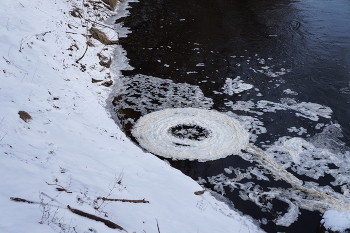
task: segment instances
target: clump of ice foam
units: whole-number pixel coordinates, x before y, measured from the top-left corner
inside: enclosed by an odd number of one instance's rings
[[[349,148],[345,147],[343,142],[339,138],[341,135],[339,125],[333,124],[325,127],[323,131],[306,140],[298,137],[291,138],[287,137],[282,137],[272,145],[267,148],[266,151],[271,157],[285,169],[290,168],[295,172],[301,175],[305,175],[315,179],[317,179],[327,174],[332,175],[335,181],[331,182],[335,185],[342,185],[345,183],[350,183],[350,177],[347,175],[350,174],[350,167]],[[330,167],[335,167],[338,169],[330,169]]]
[[[229,155],[238,153],[248,145],[249,139],[249,135],[244,129],[239,121],[225,114],[212,110],[208,110],[193,108],[174,108],[153,112],[144,116],[139,119],[132,130],[133,135],[142,147],[153,153],[167,158],[196,160],[203,161],[214,160],[226,157]],[[183,136],[174,133],[173,129],[178,126],[182,127],[185,126],[202,129],[208,132],[198,140],[188,137],[187,135]],[[191,133],[191,131],[185,130],[184,133]]]
[[[226,79],[224,87],[223,87],[225,95],[226,94],[231,95],[240,93],[246,90],[252,89],[253,87],[253,85],[245,83],[240,79],[240,76],[237,76],[235,79],[227,78]]]
[[[265,151],[253,145],[248,145],[244,152],[238,154],[245,160],[258,163],[261,167],[252,166],[245,169],[237,168],[230,166],[223,169],[230,177],[224,174],[219,175],[207,178],[207,182],[211,184],[217,192],[225,194],[225,188],[234,189],[238,189],[242,199],[251,201],[261,208],[263,212],[274,212],[273,207],[272,200],[275,199],[282,201],[289,205],[288,211],[279,214],[274,221],[277,225],[288,226],[298,219],[299,212],[299,208],[306,209],[312,211],[318,211],[322,213],[328,210],[346,211],[350,213],[350,154],[349,150],[339,138],[342,136],[340,126],[336,124],[331,124],[325,126],[322,132],[306,140],[298,137],[282,137],[274,144],[266,147]],[[271,176],[277,180],[283,180],[292,186],[289,188],[266,187],[263,189],[254,182],[246,181],[247,180],[269,180]],[[331,176],[335,179],[330,184],[341,188],[341,192],[335,192],[331,186],[322,186],[317,183],[318,179],[326,174]],[[315,179],[315,182],[304,182],[286,170],[290,169],[294,172],[300,175],[305,175]],[[201,183],[206,183],[202,179]]]
[[[240,121],[245,130],[249,132],[250,142],[256,142],[258,135],[262,134],[267,132],[266,128],[262,125],[264,125],[263,122],[262,122],[256,118],[250,116],[238,115],[235,114],[231,112],[226,112],[226,114],[230,116],[235,118]]]
[[[324,176],[326,171],[329,170],[328,164],[331,162],[330,159],[333,155],[329,151],[318,148],[304,139],[296,137],[292,138],[286,137],[282,137],[272,146],[265,151],[278,163],[285,169],[290,168],[295,172],[301,175],[306,175],[315,179],[317,179],[322,176]]]
[[[205,97],[199,87],[197,86],[186,84],[179,84],[167,79],[162,79],[150,76],[140,75],[136,75],[131,77],[123,77],[116,93],[118,93],[118,95],[113,103],[116,110],[121,109],[131,109],[144,115],[154,111],[169,108],[193,107],[207,109],[213,105],[212,99]]]
[[[208,182],[213,186],[216,191],[225,194],[225,187],[232,189],[239,189],[239,196],[244,200],[249,200],[253,202],[262,209],[263,212],[269,212],[273,213],[274,209],[272,202],[275,199],[284,202],[290,206],[285,213],[279,213],[275,221],[277,225],[288,226],[298,219],[299,212],[299,208],[306,209],[312,211],[318,211],[323,212],[330,209],[335,209],[339,211],[350,211],[350,205],[348,197],[333,191],[329,186],[321,187],[313,182],[303,182],[295,177],[284,169],[280,167],[271,160],[262,152],[257,148],[252,147],[250,151],[254,153],[253,160],[259,163],[263,167],[259,169],[252,167],[248,167],[245,171],[238,168],[227,168],[237,176],[230,178],[223,174],[207,178]],[[255,178],[267,180],[270,179],[264,175],[271,175],[276,179],[285,181],[291,185],[291,188],[281,188],[269,187],[267,192],[254,182],[249,182],[243,183],[242,180]],[[201,183],[206,183],[202,179]],[[252,172],[255,172],[254,177]]]

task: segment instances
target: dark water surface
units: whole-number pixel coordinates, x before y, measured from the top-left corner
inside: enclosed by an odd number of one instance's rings
[[[299,102],[310,102],[330,107],[333,111],[330,119],[321,117],[315,121],[296,116],[294,111],[285,111],[267,112],[263,115],[259,116],[251,112],[235,110],[236,114],[256,117],[263,123],[267,133],[258,135],[255,145],[260,146],[272,143],[282,136],[298,136],[296,132],[290,132],[289,127],[305,128],[308,134],[301,137],[311,137],[322,130],[314,126],[319,123],[340,123],[343,136],[342,141],[350,147],[350,0],[304,0],[299,1],[279,0],[175,0],[142,0],[137,3],[131,3],[130,16],[124,19],[123,25],[131,29],[132,33],[126,38],[122,38],[121,43],[134,70],[122,72],[125,77],[140,74],[171,80],[175,83],[186,83],[199,86],[205,96],[213,100],[212,108],[222,112],[233,111],[227,102],[248,101],[256,102],[262,100],[277,102],[286,97],[293,98]],[[234,204],[236,208],[258,220],[268,220],[260,226],[268,232],[316,232],[321,217],[320,213],[302,210],[297,221],[288,227],[277,226],[274,221],[278,215],[286,211],[288,207],[284,202],[276,200],[272,203],[273,210],[263,212],[253,202],[241,200],[238,189],[232,191],[226,190],[225,194]],[[230,156],[224,159],[203,163],[192,161],[170,161],[173,166],[195,179],[210,177],[223,173],[223,169],[233,165],[239,168],[245,168],[255,165],[237,156]],[[233,79],[238,76],[243,81],[254,86],[252,89],[230,95],[221,91],[227,77]],[[331,178],[324,176],[316,180],[294,173],[299,179],[317,182],[321,185],[329,185],[337,192],[337,187],[330,185]],[[281,181],[271,182],[255,180],[262,187],[279,187],[288,188],[290,185]],[[130,109],[124,109],[122,114],[127,118],[137,119],[141,114]],[[297,93],[294,97],[286,94],[285,89],[290,89]],[[272,75],[256,71],[266,68]],[[130,135],[129,128],[126,123],[124,130]],[[208,183],[208,188],[214,188]]]

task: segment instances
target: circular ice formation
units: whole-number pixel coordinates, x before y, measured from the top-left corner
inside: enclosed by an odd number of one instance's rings
[[[142,147],[155,154],[163,157],[177,159],[184,159],[204,161],[213,160],[226,157],[229,155],[238,153],[248,145],[249,139],[249,134],[244,130],[239,121],[227,115],[213,110],[209,110],[193,108],[172,108],[153,112],[141,117],[134,126],[132,130],[133,135]]]

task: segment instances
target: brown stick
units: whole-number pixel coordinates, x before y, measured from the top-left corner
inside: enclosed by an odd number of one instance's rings
[[[110,228],[115,229],[123,230],[125,231],[122,227],[108,220],[102,218],[85,212],[75,209],[71,208],[68,204],[67,207],[71,212],[76,214],[93,220],[102,222],[107,226]]]
[[[69,191],[62,186],[58,184],[51,184],[47,182],[45,182],[49,185],[55,185],[59,187],[57,188],[56,186],[56,190],[59,191],[64,191],[68,193],[72,193],[73,192]]]
[[[12,197],[9,198],[12,200],[18,202],[23,202],[31,204],[40,204],[38,205],[44,204],[43,202],[39,202],[27,200],[22,198]],[[49,204],[46,205],[54,207],[62,208],[62,206],[55,205]]]
[[[77,61],[76,59],[76,63],[80,63],[79,62],[85,55],[87,51],[89,46],[88,47],[88,43],[86,43],[86,48],[84,53]]]
[[[68,210],[72,211],[71,212],[76,214],[93,220],[102,222],[108,227],[113,229],[117,229],[125,231],[127,230],[124,229],[120,226],[108,220],[102,218],[85,212],[72,208],[68,205],[67,206]],[[14,197],[10,197],[11,200],[18,202],[23,202],[31,204],[41,204],[43,203],[32,201],[30,201],[25,199]],[[61,208],[63,207],[57,206],[55,206]],[[53,206],[55,205],[51,205],[49,206]]]
[[[39,204],[39,202],[30,201],[25,199],[13,197],[10,197],[11,200],[18,202],[24,202],[32,204]]]
[[[99,197],[96,199],[100,199],[106,201],[118,201],[123,202],[138,203],[149,203],[149,201],[144,200],[146,199],[139,200],[135,200],[119,199],[112,199],[103,197]]]

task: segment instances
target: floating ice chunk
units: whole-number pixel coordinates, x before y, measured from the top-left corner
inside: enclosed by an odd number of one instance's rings
[[[208,110],[192,108],[176,108],[174,109],[169,109],[153,112],[140,118],[137,122],[132,130],[133,135],[142,147],[153,153],[167,158],[196,160],[203,161],[214,160],[226,157],[232,154],[237,154],[248,145],[249,139],[249,133],[242,128],[241,122],[225,114],[212,110]]]
[[[205,66],[205,64],[203,63],[200,63],[196,64],[196,66]]]
[[[292,110],[296,111],[296,116],[307,118],[314,121],[318,121],[320,116],[326,118],[331,118],[332,110],[328,107],[319,104],[307,102],[303,102],[299,103],[293,99],[289,98],[282,98],[280,103],[273,102],[265,100],[258,101],[256,104],[251,101],[238,101],[234,104],[230,101],[224,104],[227,106],[231,106],[233,110],[238,110],[250,112],[260,115],[264,114],[261,112],[253,109],[260,109],[264,112],[275,112],[278,110]]]
[[[225,84],[223,90],[224,88],[224,93],[229,95],[233,95],[235,93],[240,93],[246,90],[253,88],[253,85],[244,83],[241,79],[240,81],[240,76],[238,76],[234,79],[228,78],[226,78]]]
[[[326,118],[330,118],[331,113],[332,115],[332,110],[328,107],[323,106],[319,104],[307,102],[302,102],[293,107],[293,108],[302,113],[302,116],[306,116],[304,117],[309,118],[308,116],[309,116],[317,121],[318,119],[319,118],[315,116],[320,116]]]
[[[348,87],[342,88],[338,91],[340,91],[340,93],[350,95],[350,81],[347,86]]]
[[[320,128],[324,127],[325,124],[323,123],[317,123],[315,127],[315,129],[322,129]]]
[[[307,132],[307,130],[306,129],[302,127],[298,128],[294,127],[291,127],[287,129],[289,133],[290,132],[295,132],[299,135],[306,134]]]
[[[347,230],[350,229],[350,212],[340,212],[333,210],[329,210],[324,213],[323,218],[321,221],[326,230],[330,230],[334,232],[341,232],[339,233],[345,232],[349,232],[345,230]]]
[[[257,103],[257,107],[262,109],[265,112],[274,112],[277,110],[286,110],[288,109],[297,111],[296,116],[300,116],[314,121],[318,121],[319,117],[320,116],[326,118],[330,118],[332,113],[332,110],[328,107],[318,104],[314,103],[306,102],[297,103],[294,99],[288,98],[282,98],[281,103],[277,103],[269,101],[262,100]]]
[[[290,89],[285,89],[287,90],[283,90],[283,93],[290,95],[298,95],[298,93],[294,91],[293,91]]]
[[[232,174],[232,170],[228,168],[224,168],[224,171],[228,174]]]

